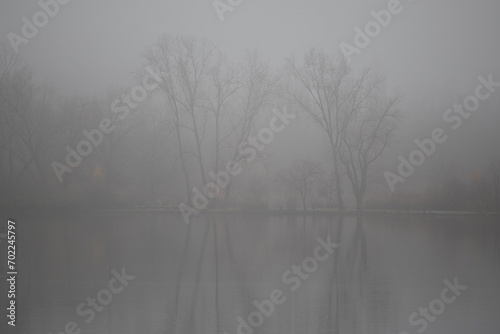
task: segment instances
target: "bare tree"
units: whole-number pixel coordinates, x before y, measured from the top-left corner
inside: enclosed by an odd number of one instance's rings
[[[166,178],[165,175],[170,151],[167,143],[171,134],[175,129],[170,119],[166,118],[162,109],[153,107],[149,107],[145,112],[143,126],[145,135],[143,149],[146,166],[145,170],[147,171],[145,176],[148,187],[148,196],[150,200],[154,200],[158,199],[158,188],[161,183],[161,180]]]
[[[349,101],[349,106],[356,106],[347,109],[345,130],[342,134],[342,142],[340,158],[346,169],[346,173],[351,185],[356,201],[358,213],[364,211],[364,200],[369,180],[369,168],[382,154],[391,143],[400,120],[401,113],[397,108],[398,99],[386,96],[383,91],[381,80],[370,77],[368,69],[360,77],[355,85],[356,90],[348,97],[354,101]]]
[[[217,174],[220,164],[222,146],[225,141],[234,137],[234,132],[236,131],[236,127],[229,123],[231,119],[232,107],[235,102],[233,98],[242,85],[240,75],[236,69],[229,64],[222,54],[219,54],[210,72],[210,81],[213,88],[208,93],[206,104],[213,117],[213,128],[214,136],[213,142],[214,148],[214,167],[213,172]],[[215,208],[217,206],[216,202],[217,198],[216,196],[212,203]],[[223,122],[226,120],[225,125]]]
[[[319,205],[326,207],[334,207],[335,204],[336,192],[335,186],[336,188],[335,178],[332,171],[329,173],[323,173],[320,177],[318,193],[319,197],[322,199]]]
[[[356,87],[350,84],[351,71],[344,58],[337,59],[315,49],[311,49],[305,54],[302,65],[297,65],[293,59],[288,60],[288,70],[294,80],[293,85],[289,90],[290,97],[304,112],[310,116],[313,120],[324,132],[327,136],[332,153],[334,174],[336,185],[336,194],[339,210],[344,210],[344,204],[342,196],[341,177],[339,157],[340,148],[345,127],[345,122],[344,118],[346,109],[359,107],[355,105],[347,105],[354,100],[351,95],[356,92]]]
[[[234,161],[242,159],[240,155],[240,146],[247,141],[249,137],[255,129],[255,122],[259,115],[265,110],[273,107],[279,97],[277,84],[280,76],[271,74],[269,64],[263,61],[258,51],[254,50],[246,53],[245,58],[238,71],[240,80],[240,85],[234,101],[232,109],[228,116],[230,122],[227,133],[224,138],[225,144],[222,149],[229,152],[228,159]],[[233,185],[229,183],[225,190],[224,199],[224,203],[227,205],[230,193]],[[260,151],[256,151],[256,160],[262,162],[265,160],[265,154]]]
[[[307,210],[307,203],[308,195],[319,188],[319,184],[320,176],[324,173],[318,163],[307,160],[300,160],[287,169],[277,173],[276,180],[285,190],[290,196],[297,194],[300,196],[303,210]]]
[[[201,182],[206,186],[208,174],[207,166],[213,165],[216,174],[221,165],[221,159],[238,159],[240,145],[246,141],[253,131],[257,115],[272,104],[277,80],[270,75],[269,66],[262,61],[257,52],[247,54],[244,62],[238,67],[232,66],[212,44],[191,38],[164,36],[154,46],[147,50],[145,56],[147,63],[157,73],[161,82],[160,87],[167,102],[167,111],[171,116],[176,136],[181,165],[185,179],[189,201],[191,201],[191,185],[194,181],[190,178],[189,159],[193,157],[197,165]],[[232,186],[228,185],[225,190],[226,202]]]
[[[20,185],[25,176],[29,175],[31,182],[38,182],[40,186],[36,189],[42,189],[45,182],[49,155],[50,151],[53,147],[55,137],[60,128],[60,121],[55,117],[52,102],[54,95],[53,91],[49,86],[36,84],[29,68],[16,56],[7,51],[0,53],[0,121],[1,125],[0,146],[1,156],[0,164],[7,166],[8,182],[8,193],[10,197]],[[37,195],[31,191],[30,195]]]
[[[195,38],[174,37],[166,35],[144,53],[147,64],[157,73],[161,80],[160,87],[166,98],[167,109],[172,115],[180,158],[180,162],[185,179],[188,201],[191,202],[191,187],[190,174],[188,170],[186,156],[188,152],[184,143],[183,132],[186,131],[194,137],[195,149],[194,155],[199,166],[201,179],[204,185],[206,180],[205,167],[203,159],[202,144],[206,123],[205,111],[201,108],[203,97],[203,84],[209,74],[211,67],[211,60],[216,47],[205,41],[198,42]]]

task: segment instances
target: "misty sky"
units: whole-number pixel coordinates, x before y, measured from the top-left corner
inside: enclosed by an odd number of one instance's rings
[[[310,46],[337,53],[341,41],[352,43],[354,25],[362,26],[371,19],[368,12],[385,8],[388,1],[373,1],[321,0],[309,1],[287,0],[267,1],[261,0],[245,1],[232,12],[226,12],[224,22],[220,21],[210,0],[162,1],[133,1],[129,0],[85,1],[72,0],[26,45],[21,45],[21,53],[41,77],[70,93],[84,91],[97,94],[111,85],[121,85],[141,63],[141,52],[163,33],[192,34],[208,38],[229,54],[238,57],[247,49],[258,47],[275,65],[280,65],[285,56],[293,54],[300,55]],[[496,71],[500,50],[496,43],[500,29],[500,4],[494,0],[466,1],[449,0],[433,1],[405,1],[401,2],[405,9],[393,21],[355,60],[353,64],[370,64],[385,74],[392,85],[396,85],[406,97],[410,91],[461,93],[481,73]],[[7,40],[7,32],[20,33],[23,16],[30,17],[41,8],[36,1],[23,1],[0,4],[0,28],[2,39]]]
[[[240,60],[245,50],[256,48],[278,69],[286,56],[295,55],[299,58],[311,46],[336,54],[342,41],[353,44],[355,26],[363,27],[371,19],[370,12],[387,8],[388,0],[378,1],[317,0],[309,1],[287,0],[261,0],[245,1],[231,12],[225,12],[225,21],[221,22],[210,0],[156,0],[134,1],[129,0],[87,1],[72,0],[69,4],[60,7],[60,11],[28,44],[20,46],[20,53],[35,70],[39,79],[48,81],[62,93],[104,94],[107,88],[131,85],[132,72],[140,70],[143,63],[142,52],[164,33],[191,35],[208,38],[233,59]],[[403,11],[351,62],[354,67],[369,65],[386,76],[390,88],[394,89],[404,97],[402,104],[408,114],[404,124],[405,138],[400,145],[411,146],[415,138],[427,136],[439,121],[444,111],[473,91],[477,84],[477,76],[492,73],[500,82],[498,34],[500,30],[500,3],[496,0],[466,1],[462,0],[420,1],[402,0]],[[500,99],[498,95],[481,104],[482,117],[476,117],[468,122],[484,123],[474,127],[470,136],[465,135],[447,154],[453,157],[465,149],[472,154],[478,150],[473,146],[496,148],[497,137],[491,138],[498,124],[498,111],[495,107]],[[23,15],[29,18],[40,9],[38,1],[24,1],[0,4],[0,28],[2,40],[7,41],[7,33],[12,32],[20,34]],[[471,144],[470,138],[476,138],[478,127],[484,136]]]

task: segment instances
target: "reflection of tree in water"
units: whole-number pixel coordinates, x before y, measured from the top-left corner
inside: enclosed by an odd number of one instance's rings
[[[366,238],[363,215],[358,215],[355,219],[355,223],[351,238],[347,235],[352,224],[344,225],[344,219],[340,219],[339,223],[337,243],[341,243],[335,254],[334,275],[332,275],[334,280],[336,304],[331,309],[335,316],[330,324],[331,328],[337,333],[346,331],[352,333],[368,333],[372,326],[376,324],[381,327],[388,322],[387,310],[389,303],[389,296],[379,290],[380,285],[376,281],[384,278],[374,276],[368,266]]]
[[[362,216],[358,216],[353,236],[351,242],[345,243],[345,250],[346,254],[343,271],[339,274],[344,278],[342,283],[344,295],[341,297],[344,314],[341,318],[346,320],[345,325],[349,327],[356,333],[365,333],[364,322],[364,314],[366,310],[364,285],[366,278],[366,243],[363,224],[363,220]]]
[[[171,317],[167,319],[167,333],[194,333],[198,332],[211,333],[223,333],[221,323],[223,314],[220,309],[225,304],[225,291],[229,289],[221,283],[228,274],[227,269],[234,275],[237,286],[236,291],[240,294],[239,298],[243,312],[250,312],[252,298],[248,288],[245,283],[244,263],[236,259],[233,245],[235,237],[231,238],[230,225],[226,216],[222,216],[222,230],[220,224],[214,216],[210,216],[200,221],[188,225],[179,264],[176,275],[174,296],[172,302],[174,310]],[[180,294],[185,290],[186,275],[189,268],[194,268],[194,281],[189,300],[184,299],[185,293]],[[202,232],[200,249],[192,257],[188,254],[198,241],[196,232]],[[195,265],[187,267],[191,259],[196,259]],[[214,317],[209,320],[213,325],[206,324],[209,317]],[[224,324],[233,327],[234,318],[231,323]],[[208,271],[210,277],[205,276]],[[186,303],[186,308],[181,306]]]
[[[344,246],[341,240],[343,228],[344,218],[343,216],[339,216],[336,230],[334,231],[332,227],[332,223],[327,221],[326,232],[321,235],[322,238],[330,236],[333,242],[340,244],[340,247],[335,250],[333,254],[333,263],[329,262],[331,269],[327,275],[328,286],[329,291],[324,294],[324,300],[320,301],[320,312],[318,327],[318,333],[339,333],[339,263],[339,256]]]
[[[236,332],[237,325],[236,316],[246,318],[255,308],[252,301],[261,300],[274,288],[282,289],[286,296],[285,304],[275,306],[273,316],[264,319],[264,324],[253,331],[277,333],[283,331],[290,333],[338,333],[342,332],[367,333],[367,324],[381,324],[386,314],[387,296],[375,296],[376,291],[367,290],[374,285],[366,284],[375,280],[367,269],[367,251],[363,220],[340,217],[332,221],[323,222],[324,218],[308,217],[287,217],[274,229],[254,217],[244,217],[242,222],[234,223],[230,215],[204,217],[188,226],[176,275],[174,298],[170,300],[174,311],[167,321],[167,333],[213,333]],[[326,261],[318,264],[318,270],[310,274],[310,278],[301,282],[300,287],[293,293],[290,289],[290,284],[283,284],[281,276],[283,268],[288,269],[292,264],[301,265],[304,259],[311,256],[317,244],[316,237],[326,240],[327,236],[331,236],[331,241],[340,245]],[[275,253],[262,252],[272,243]],[[262,281],[255,282],[250,277],[259,277]],[[275,262],[281,269],[272,271]],[[265,285],[270,277],[272,286]],[[257,252],[248,253],[249,248]],[[279,278],[274,277],[279,270]]]
[[[195,318],[196,312],[196,308],[198,297],[202,271],[203,262],[204,258],[207,253],[206,248],[207,241],[209,234],[210,229],[215,229],[215,223],[212,219],[208,219],[211,221],[205,224],[200,253],[195,269],[196,271],[195,280],[192,299],[191,304],[190,312],[188,313],[187,328],[187,332],[194,333],[196,320]],[[215,262],[215,272],[217,273],[217,266]],[[215,284],[217,284],[217,274],[216,275],[215,280]],[[217,297],[217,287],[215,290],[215,294]],[[215,253],[217,252],[217,248],[215,245]],[[217,301],[215,306],[217,310]]]
[[[182,273],[186,262],[187,254],[189,247],[189,241],[192,229],[193,223],[188,224],[187,231],[185,239],[182,253],[177,270],[176,284],[173,301],[172,302],[174,308],[171,319],[166,322],[166,328],[169,328],[168,333],[176,333],[176,327],[179,317],[180,310],[179,303],[179,296],[181,287],[181,283]]]
[[[333,254],[333,261],[328,276],[328,282],[329,291],[325,295],[324,299],[321,303],[322,307],[318,331],[318,333],[339,333],[347,330],[353,333],[366,333],[365,326],[366,295],[364,285],[366,277],[366,244],[362,218],[358,218],[351,238],[348,235],[348,229],[352,224],[345,225],[345,217],[339,216],[336,229],[333,228],[334,223],[328,223],[326,235],[330,235],[333,242],[340,244]]]
[[[237,236],[231,237],[230,229],[231,223],[228,216],[224,216],[223,221],[225,229],[225,248],[227,251],[223,253],[227,256],[227,264],[226,268],[230,270],[234,276],[234,282],[238,285],[234,288],[240,294],[239,299],[241,305],[239,310],[242,310],[242,314],[249,314],[251,307],[252,295],[250,292],[250,288],[247,282],[245,270],[245,264],[240,261],[235,257],[235,253],[233,245],[237,239]],[[227,328],[234,328],[234,319],[226,319],[225,326],[231,326]],[[219,331],[222,333],[222,328],[219,327]]]

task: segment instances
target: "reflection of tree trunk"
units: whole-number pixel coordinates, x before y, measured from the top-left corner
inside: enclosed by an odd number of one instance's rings
[[[213,218],[212,221],[213,232],[214,248],[214,255],[215,277],[215,321],[216,333],[219,333],[220,327],[220,319],[219,304],[218,302],[219,298],[218,280],[219,282],[218,273],[218,245],[217,238],[218,240],[217,229],[217,223],[215,218]]]
[[[292,310],[291,311],[292,318],[291,325],[291,334],[295,334],[296,326],[295,306],[296,304],[296,292],[292,292],[292,297],[291,306]]]
[[[107,267],[107,272],[111,280],[111,263],[114,262],[112,258],[112,249],[113,241],[110,237],[114,235],[113,224],[106,224],[105,241],[104,239],[105,251],[103,257],[103,261],[106,261]],[[110,331],[113,326],[113,320],[111,316],[112,312],[112,305],[109,305],[108,312],[108,331]],[[149,229],[151,229],[151,225],[149,225]],[[149,259],[151,260],[152,258],[150,255]]]
[[[303,230],[304,228],[303,235],[304,239],[303,244],[303,257],[301,258],[305,258],[309,256],[309,250],[307,246],[307,240],[308,242],[307,233],[306,217],[304,213],[303,218]],[[305,317],[305,321],[304,328],[306,329],[306,333],[309,329],[308,328],[309,312],[304,312]],[[305,305],[305,309],[308,309],[308,305]],[[308,299],[305,299],[304,302],[308,302]],[[306,210],[305,206],[303,210]]]
[[[188,229],[184,243],[184,247],[177,272],[176,286],[173,303],[175,309],[173,313],[172,319],[170,322],[170,328],[169,333],[176,333],[176,325],[178,320],[179,314],[179,297],[181,285],[182,272],[183,270],[189,248],[189,240],[192,228],[192,224],[188,224]],[[167,325],[168,328],[168,322]]]
[[[241,271],[241,267],[236,260],[234,254],[233,248],[230,237],[229,227],[230,225],[228,221],[228,216],[224,214],[223,219],[225,230],[225,235],[227,252],[224,253],[227,254],[228,258],[229,267],[232,269],[235,276],[237,282],[240,282],[241,287],[237,290],[240,292],[242,301],[251,300],[251,295],[248,290],[248,288],[244,286],[245,278],[245,274]],[[246,302],[245,304],[246,310],[248,310],[248,305]]]
[[[364,288],[364,284],[366,264],[367,259],[366,248],[366,241],[364,232],[363,215],[359,214],[357,218],[357,222],[356,233],[358,236],[360,258],[358,263],[359,269],[357,272],[357,276],[359,277],[359,281],[360,291],[360,299],[361,309],[360,318],[358,322],[361,328],[361,332],[365,333],[365,327],[366,323],[365,318],[365,313]]]
[[[351,325],[352,326],[351,330],[355,332],[364,332],[365,321],[364,314],[365,310],[364,291],[364,281],[366,262],[366,246],[363,228],[363,217],[360,213],[357,217],[356,225],[352,241],[349,245],[349,249],[346,249],[347,256],[345,262],[347,266],[343,271],[344,277],[346,282],[355,283],[350,290],[346,290],[346,295],[345,302],[348,314],[352,314]],[[347,287],[351,287],[349,284]]]
[[[71,296],[71,291],[73,291],[72,285],[71,283],[72,279],[71,274],[71,250],[70,246],[71,244],[70,240],[67,240],[70,238],[70,234],[68,230],[68,223],[64,223],[63,231],[64,235],[64,249],[66,257],[66,271],[67,279],[66,281],[68,285],[67,286],[68,290],[67,292],[67,296]]]
[[[208,237],[210,226],[207,221],[203,239],[201,247],[199,260],[197,266],[197,272],[195,281],[195,285],[193,293],[192,304],[190,315],[190,320],[187,322],[190,327],[188,332],[193,333],[195,332],[194,324],[196,323],[194,318],[196,305],[196,301],[199,289],[201,278],[203,261],[205,253],[206,242]]]
[[[339,290],[339,254],[342,247],[341,240],[343,225],[344,216],[339,216],[338,228],[337,232],[336,243],[341,244],[341,247],[340,247],[334,251],[334,262],[332,270],[331,280],[332,280],[330,295],[327,306],[328,314],[328,320],[327,322],[329,330],[333,330],[334,333],[340,333],[339,318],[340,305]],[[332,236],[331,226],[331,222],[328,225],[328,235]],[[335,286],[335,289],[332,287]]]

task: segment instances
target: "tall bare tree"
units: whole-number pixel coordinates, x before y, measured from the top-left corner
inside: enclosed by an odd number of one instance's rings
[[[206,107],[212,115],[213,119],[213,141],[214,151],[213,172],[217,173],[219,170],[221,155],[221,151],[225,142],[229,139],[234,138],[236,127],[231,122],[234,104],[235,104],[235,95],[242,86],[240,74],[235,67],[231,66],[223,55],[219,54],[212,67],[210,74],[210,81],[212,88],[207,95]],[[217,205],[215,196],[212,203],[215,208]]]
[[[342,141],[340,159],[344,164],[347,176],[356,200],[358,213],[364,211],[364,198],[367,190],[369,179],[369,168],[382,154],[392,142],[401,117],[401,112],[397,107],[398,99],[394,97],[387,97],[383,89],[382,81],[370,75],[370,70],[365,70],[355,84],[356,89],[351,92],[348,105],[353,107],[346,108],[346,123],[345,130],[342,135]]]
[[[199,166],[201,179],[204,185],[206,181],[205,168],[202,145],[206,128],[206,115],[202,107],[204,96],[203,85],[209,75],[212,60],[215,50],[213,45],[205,41],[199,41],[193,37],[186,38],[177,36],[164,35],[153,46],[146,50],[144,55],[147,63],[156,73],[161,80],[160,87],[166,98],[167,110],[172,114],[182,170],[185,178],[188,202],[191,202],[191,182],[186,157],[188,150],[184,143],[185,139],[183,133],[187,131],[194,139],[195,147],[194,155]]]
[[[339,155],[342,138],[345,128],[345,109],[358,107],[355,105],[351,106],[347,105],[353,99],[349,99],[356,87],[351,84],[351,71],[344,58],[336,59],[323,52],[319,52],[311,48],[304,56],[302,64],[296,64],[295,59],[289,59],[287,68],[292,77],[293,81],[289,91],[289,95],[292,101],[311,117],[316,124],[323,130],[327,137],[332,152],[333,164],[333,169],[336,185],[336,198],[340,210],[345,209],[342,195],[341,178]]]
[[[261,56],[257,50],[247,52],[238,72],[240,79],[240,86],[236,95],[232,111],[229,115],[230,125],[229,129],[230,135],[228,138],[227,145],[224,145],[224,150],[229,152],[228,158],[233,161],[241,159],[240,152],[240,146],[247,141],[249,137],[255,130],[256,121],[259,115],[275,106],[279,97],[278,87],[279,75],[271,73],[269,64],[263,60]],[[224,203],[227,205],[232,187],[231,183],[225,188]],[[257,151],[256,159],[260,161],[265,160],[265,155],[262,151]]]
[[[0,54],[0,118],[1,128],[0,143],[1,157],[0,164],[7,166],[8,182],[8,194],[12,195],[26,177],[32,182],[37,182],[40,186],[36,189],[42,189],[45,182],[49,155],[50,151],[53,147],[55,137],[60,128],[60,121],[54,115],[53,105],[54,93],[49,86],[36,84],[31,70],[16,56],[4,49]],[[36,195],[32,190],[31,195]]]

